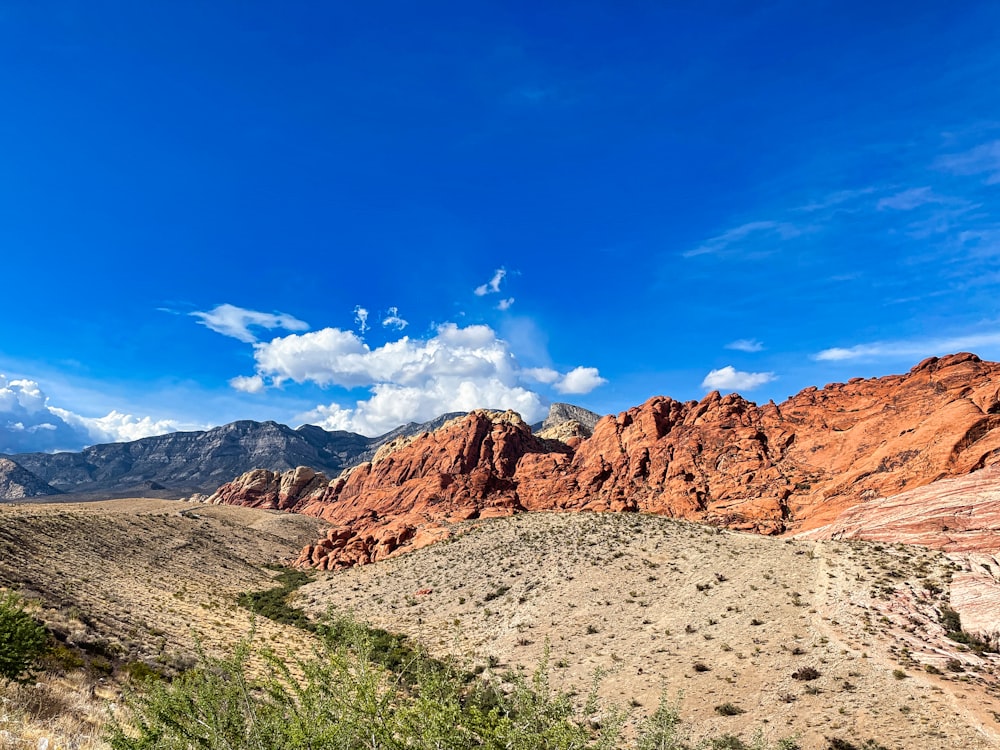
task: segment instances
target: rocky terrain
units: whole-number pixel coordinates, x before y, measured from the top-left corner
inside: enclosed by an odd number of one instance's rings
[[[771,742],[795,735],[802,750],[827,750],[873,739],[888,750],[1000,747],[1000,695],[997,654],[979,653],[948,637],[942,619],[961,576],[971,573],[939,551],[864,541],[793,540],[736,532],[647,514],[537,513],[458,523],[448,540],[404,556],[333,572],[314,571],[288,602],[315,616],[352,612],[361,621],[402,634],[485,675],[533,669],[547,656],[553,688],[571,691],[582,708],[596,672],[604,699],[630,711],[632,725],[654,710],[661,694],[680,702],[681,716],[695,738],[734,735],[749,743],[758,730]],[[140,666],[170,670],[192,664],[198,647],[219,655],[251,631],[250,614],[236,603],[240,593],[274,587],[274,563],[291,561],[323,522],[305,515],[178,501],[124,499],[98,503],[0,505],[0,587],[16,588],[68,648],[78,649],[90,665],[84,674],[69,668],[72,653],[63,652],[63,666],[14,695],[0,685],[0,742],[11,748],[59,747],[106,750],[99,728],[120,701],[118,675]],[[311,652],[309,633],[258,617],[255,642],[292,657]],[[719,712],[728,703],[739,711]]]
[[[41,496],[48,496],[60,494],[59,491],[47,484],[39,478],[10,459],[0,457],[0,498],[13,500]]]
[[[331,606],[381,627],[411,635],[436,652],[499,670],[534,667],[547,653],[554,686],[577,692],[582,702],[599,672],[601,694],[610,702],[631,706],[639,717],[653,710],[663,692],[680,703],[682,717],[694,726],[696,738],[732,734],[746,741],[759,729],[770,742],[795,734],[802,750],[859,747],[869,738],[888,750],[1000,748],[1000,656],[978,653],[946,636],[941,614],[955,597],[954,581],[967,570],[943,554],[922,548],[863,542],[790,540],[731,531],[647,514],[540,513],[460,523],[446,541],[380,563],[320,574],[293,601],[317,616]],[[740,710],[724,716],[715,708],[727,703]],[[853,744],[830,744],[836,738]]]
[[[657,397],[620,414],[599,420],[591,437],[562,442],[537,436],[516,414],[478,411],[401,444],[381,459],[329,478],[301,468],[279,474],[252,472],[218,489],[211,502],[289,510],[323,518],[333,526],[325,538],[304,549],[299,564],[329,569],[376,561],[445,537],[451,522],[539,510],[640,511],[766,534],[798,533],[828,525],[847,510],[946,478],[964,476],[1000,461],[1000,364],[984,362],[971,353],[922,361],[907,374],[837,383],[802,391],[781,404],[756,405],[735,394],[710,393],[698,403]]]
[[[410,423],[379,437],[371,438],[344,431],[331,432],[312,425],[305,425],[295,430],[274,422],[240,421],[205,431],[179,432],[122,443],[96,445],[79,452],[13,454],[0,465],[0,501],[62,492],[96,499],[134,495],[175,498],[182,494],[211,493],[222,483],[257,467],[281,472],[304,464],[335,476],[345,468],[371,459],[382,444],[402,437],[434,429],[456,415],[445,415],[425,424]],[[10,480],[24,489],[19,490],[2,479],[14,470],[3,467],[11,462],[24,471],[19,477],[34,475],[38,481]]]

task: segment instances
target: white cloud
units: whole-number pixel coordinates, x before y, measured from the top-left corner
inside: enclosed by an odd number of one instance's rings
[[[230,381],[233,386],[244,390],[267,386],[279,386],[288,381],[346,388],[368,387],[370,396],[349,407],[334,403],[302,414],[299,419],[338,429],[349,429],[371,435],[381,434],[407,421],[425,421],[445,412],[482,408],[515,409],[531,422],[545,415],[544,398],[523,384],[528,381],[548,384],[561,393],[587,393],[605,382],[596,368],[578,367],[564,374],[549,368],[521,369],[508,343],[498,337],[493,329],[484,325],[459,326],[449,322],[438,327],[434,336],[424,340],[405,336],[372,349],[356,333],[333,328],[282,337],[255,345],[256,374]]]
[[[508,385],[496,377],[476,381],[444,376],[418,387],[385,383],[372,386],[370,399],[357,401],[354,408],[344,408],[335,403],[319,407],[296,417],[303,422],[316,424],[327,429],[347,430],[369,435],[379,435],[410,421],[427,421],[447,412],[458,411],[463,412],[478,408],[512,409],[520,413],[525,420],[532,422],[542,419],[548,411],[539,395],[522,387]]]
[[[66,450],[78,450],[93,443],[126,441],[192,427],[180,424],[172,420],[159,420],[146,416],[138,417],[114,411],[103,417],[91,418],[82,416],[70,410],[50,405],[48,398],[36,381],[25,379],[9,380],[0,374],[0,453]]]
[[[764,350],[763,343],[756,339],[738,339],[725,345],[726,349],[734,350],[749,353],[756,353]]]
[[[730,365],[722,368],[711,370],[702,381],[702,387],[708,390],[751,390],[765,384],[776,380],[776,375],[772,372],[747,372],[739,371]]]
[[[986,175],[985,183],[991,185],[1000,183],[1000,140],[995,140],[975,147],[967,151],[953,154],[944,155],[937,160],[937,166],[946,171],[962,176]]]
[[[891,209],[901,211],[909,211],[928,204],[945,203],[948,199],[935,195],[929,186],[909,189],[881,199],[877,203],[875,207],[879,210]]]
[[[522,375],[531,380],[542,383],[549,384],[555,383],[561,377],[559,372],[551,368],[539,367],[541,368],[527,368],[522,371]]]
[[[355,322],[358,326],[359,331],[362,335],[369,329],[368,320],[369,314],[368,310],[359,305],[354,308],[355,318]]]
[[[495,271],[490,281],[477,287],[474,291],[475,295],[482,296],[493,293],[498,293],[500,289],[500,284],[506,276],[507,272],[505,268],[501,267]]]
[[[398,308],[394,306],[387,309],[387,316],[383,319],[382,324],[383,327],[392,328],[396,330],[401,330],[407,327],[408,321],[399,317]]]
[[[601,377],[597,368],[580,366],[573,369],[554,384],[555,389],[562,394],[587,394],[599,386],[609,382]]]
[[[253,343],[258,340],[256,335],[250,331],[251,326],[269,330],[280,329],[291,331],[304,331],[309,329],[309,324],[283,313],[265,313],[242,308],[228,304],[221,304],[208,311],[197,311],[188,314],[199,319],[201,324],[216,332],[239,340],[245,343]]]
[[[259,393],[264,391],[266,386],[262,377],[257,374],[252,376],[238,376],[233,378],[228,381],[230,386],[238,391],[253,394]]]
[[[839,361],[859,359],[899,359],[906,358],[918,360],[931,356],[939,356],[964,351],[977,352],[984,348],[995,349],[1000,346],[1000,332],[982,332],[967,335],[942,338],[931,338],[863,343],[849,347],[834,347],[823,350],[812,356],[817,361]]]
[[[515,301],[515,297],[508,297],[510,298],[501,299],[496,306],[498,310],[503,311],[509,310]]]
[[[789,223],[768,220],[749,222],[729,230],[706,241],[701,245],[691,250],[682,253],[682,257],[694,257],[704,255],[717,255],[730,254],[734,248],[753,236],[756,242],[767,241],[780,241],[801,235],[801,230]]]
[[[106,443],[131,441],[146,437],[178,431],[186,428],[193,430],[194,426],[186,426],[174,420],[159,420],[146,416],[138,417],[113,410],[104,417],[90,418],[81,416],[57,407],[50,407],[50,411],[61,418],[65,423],[81,428],[88,436],[91,443]]]

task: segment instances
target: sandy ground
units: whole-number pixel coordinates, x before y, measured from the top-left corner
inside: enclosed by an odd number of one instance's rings
[[[602,697],[631,710],[636,720],[654,709],[662,692],[677,700],[696,737],[733,733],[747,739],[759,728],[771,741],[796,734],[803,748],[825,748],[834,736],[857,743],[872,737],[887,748],[1000,748],[1000,698],[997,657],[981,658],[945,638],[937,619],[955,564],[937,553],[900,545],[782,540],[728,532],[653,516],[601,514],[531,514],[461,525],[450,541],[371,566],[317,576],[294,600],[317,616],[330,609],[350,611],[373,625],[409,634],[434,652],[494,671],[536,667],[547,648],[553,684],[576,692],[581,702],[599,671]],[[235,604],[239,592],[268,588],[275,573],[265,565],[294,558],[301,546],[317,537],[317,519],[242,508],[160,500],[117,500],[100,503],[0,505],[0,582],[36,602],[42,617],[72,642],[102,646],[118,657],[169,667],[189,663],[196,638],[209,650],[223,650],[250,630],[250,616]],[[299,652],[310,644],[303,633],[265,621],[257,623],[258,639],[280,651]],[[819,671],[818,679],[803,681],[792,676],[805,666]],[[731,702],[745,713],[722,717],[715,708]]]
[[[451,541],[372,566],[327,575],[299,591],[298,603],[318,614],[333,606],[384,628],[407,633],[440,654],[453,654],[469,663],[494,664],[496,670],[536,667],[548,646],[554,682],[583,696],[599,670],[602,696],[641,715],[654,709],[662,692],[681,699],[681,711],[699,736],[732,733],[747,739],[760,727],[771,741],[796,734],[803,748],[825,748],[833,736],[857,742],[872,738],[891,748],[1000,748],[1000,708],[995,671],[1000,661],[961,652],[938,624],[936,586],[946,588],[953,565],[941,555],[919,548],[858,543],[788,541],[729,532],[652,516],[601,514],[531,514],[471,524]],[[806,682],[792,677],[802,666],[816,669],[821,677]],[[746,713],[721,717],[714,707],[732,702]],[[949,672],[944,665],[953,657],[965,662],[962,673]],[[924,671],[927,665],[940,665],[941,677]],[[911,642],[933,645],[918,650]]]

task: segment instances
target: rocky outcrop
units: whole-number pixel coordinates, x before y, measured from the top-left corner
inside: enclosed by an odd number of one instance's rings
[[[1000,465],[993,465],[960,477],[939,480],[928,485],[884,498],[870,499],[848,507],[831,522],[799,534],[804,538],[829,539],[858,539],[881,542],[920,545],[948,552],[972,552],[982,550],[1000,550]]]
[[[925,360],[908,374],[808,388],[781,404],[756,405],[735,394],[710,393],[699,402],[657,397],[618,415],[601,418],[589,438],[568,443],[539,439],[516,415],[477,412],[398,447],[377,464],[364,464],[304,496],[282,500],[272,489],[274,507],[288,507],[328,519],[336,526],[329,537],[305,550],[299,563],[328,568],[372,561],[439,537],[450,521],[528,510],[575,510],[651,512],[769,534],[807,531],[827,526],[849,509],[951,477],[959,477],[1000,462],[1000,364],[983,362],[972,353]],[[217,492],[216,501],[242,502],[240,491],[228,485]]]
[[[802,533],[799,537],[819,539],[854,539],[925,546],[948,553],[956,567],[949,589],[951,607],[959,613],[963,629],[990,641],[995,646],[1000,646],[1000,490],[1000,465],[995,464],[964,476],[940,480],[919,488],[888,497],[869,500],[847,508],[833,522]]]
[[[17,500],[35,497],[56,495],[60,494],[58,490],[50,486],[39,478],[12,460],[0,457],[0,500]]]
[[[502,516],[525,510],[518,497],[515,476],[519,460],[527,454],[569,455],[569,447],[536,437],[516,413],[480,410],[450,421],[436,431],[423,434],[413,442],[348,471],[329,483],[301,468],[279,475],[269,472],[252,472],[220,488],[209,500],[214,503],[234,503],[289,510],[323,518],[333,525],[326,538],[304,550],[299,563],[327,569],[376,561],[396,553],[401,548],[416,548],[443,537],[449,523],[474,518]],[[294,477],[310,477],[308,481],[294,481]]]
[[[535,432],[539,434],[555,430],[567,423],[575,423],[580,436],[589,438],[601,415],[578,406],[566,403],[557,402],[551,404],[548,415],[542,423],[536,427]]]

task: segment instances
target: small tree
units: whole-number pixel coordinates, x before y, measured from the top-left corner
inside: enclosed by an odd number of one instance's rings
[[[24,610],[21,601],[11,592],[0,593],[0,679],[11,681],[21,681],[30,678],[32,663],[46,651],[48,639],[46,629]]]

